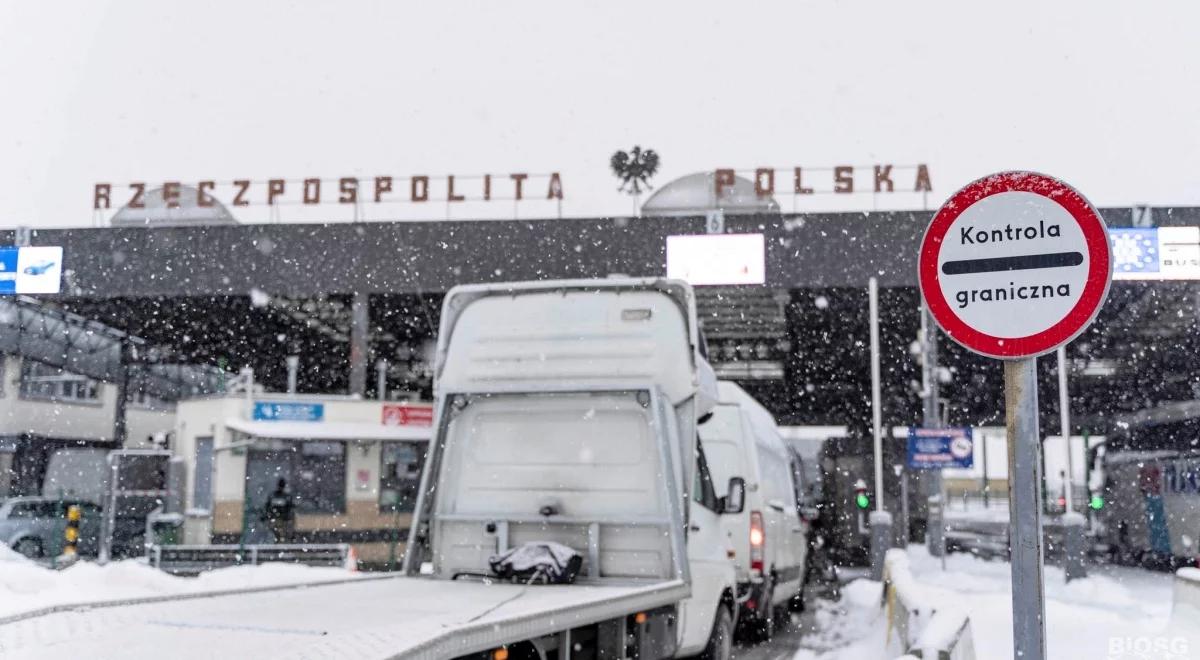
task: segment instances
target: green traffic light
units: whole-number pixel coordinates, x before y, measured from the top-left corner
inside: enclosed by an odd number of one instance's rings
[[[865,509],[869,508],[870,504],[868,496],[865,494],[861,493],[856,496],[856,505],[861,509]]]
[[[1104,500],[1101,496],[1097,495],[1093,495],[1090,500],[1089,505],[1091,509],[1095,510],[1099,510],[1103,508],[1105,504]]]

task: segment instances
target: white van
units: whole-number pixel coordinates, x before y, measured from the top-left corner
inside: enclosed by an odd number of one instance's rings
[[[785,618],[789,609],[798,609],[801,603],[808,548],[808,523],[801,518],[798,504],[802,497],[793,476],[800,473],[794,453],[785,444],[770,413],[735,383],[720,380],[718,384],[718,402],[711,416],[698,427],[714,483],[726,483],[733,477],[743,477],[746,485],[746,502],[741,514],[722,516],[722,524],[735,550],[734,560],[741,606],[741,632],[756,639],[769,639],[773,634],[776,622]]]

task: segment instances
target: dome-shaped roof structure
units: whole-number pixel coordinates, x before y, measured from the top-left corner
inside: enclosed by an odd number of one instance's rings
[[[110,219],[111,226],[169,226],[223,224],[237,224],[236,220],[226,207],[209,193],[211,206],[200,206],[197,188],[180,185],[176,207],[168,207],[163,198],[163,189],[159,188],[146,191],[143,196],[143,208],[123,207]]]
[[[757,195],[753,181],[735,175],[733,185],[725,186],[719,199],[716,193],[714,173],[710,171],[691,174],[676,179],[664,185],[651,195],[641,207],[641,215],[653,217],[672,217],[704,215],[709,211],[720,210],[727,214],[746,214],[779,213],[779,205],[771,195]]]

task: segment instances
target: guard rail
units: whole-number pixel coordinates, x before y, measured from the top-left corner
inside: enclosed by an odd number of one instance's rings
[[[178,575],[194,575],[213,569],[239,565],[256,565],[264,563],[289,563],[316,566],[356,567],[353,551],[349,544],[298,544],[214,545],[152,545],[146,547],[146,556],[150,565],[166,572]]]

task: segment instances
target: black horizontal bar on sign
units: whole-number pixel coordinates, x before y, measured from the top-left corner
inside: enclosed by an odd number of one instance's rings
[[[1083,263],[1083,255],[1079,252],[1062,252],[1058,253],[1023,255],[1018,256],[948,261],[942,265],[942,272],[946,275],[954,275],[1006,271],[1064,267],[1076,266]]]

